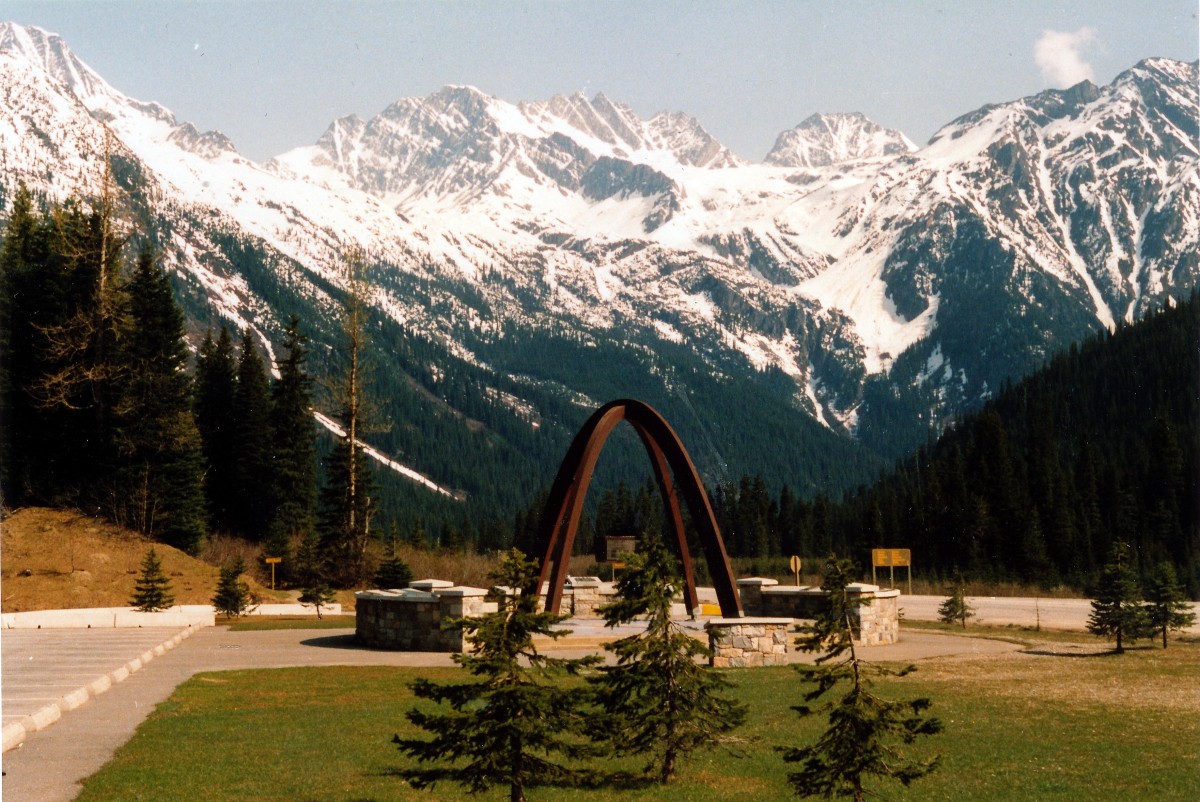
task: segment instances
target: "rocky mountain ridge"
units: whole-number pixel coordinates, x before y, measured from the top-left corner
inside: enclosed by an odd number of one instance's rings
[[[815,117],[783,135],[765,165],[742,162],[686,115],[663,113],[646,120],[602,95],[513,104],[461,85],[393,104],[372,119],[336,119],[319,141],[259,165],[239,155],[227,138],[178,121],[160,105],[127,98],[84,65],[51,33],[7,24],[0,26],[0,183],[8,197],[22,180],[44,198],[95,192],[107,152],[132,210],[146,216],[199,325],[221,319],[258,330],[267,348],[278,331],[281,301],[306,310],[321,340],[339,295],[341,262],[350,246],[363,246],[372,261],[380,326],[420,341],[478,377],[480,403],[523,422],[571,427],[542,400],[548,392],[578,409],[607,399],[578,374],[589,369],[528,371],[514,344],[558,337],[625,354],[641,371],[627,389],[616,379],[602,391],[629,395],[644,378],[682,406],[694,391],[678,361],[702,363],[713,378],[749,376],[736,392],[764,393],[783,404],[769,413],[803,429],[812,421],[840,436],[854,436],[880,454],[895,455],[1067,344],[1193,290],[1200,278],[1200,161],[1195,64],[1148,58],[1103,87],[1088,84],[978,109],[943,127],[922,149],[856,114]],[[434,366],[406,376],[445,403],[444,367]],[[720,455],[702,461],[710,477],[721,477]],[[713,436],[716,426],[700,411],[697,428]],[[453,487],[436,467],[414,466]]]

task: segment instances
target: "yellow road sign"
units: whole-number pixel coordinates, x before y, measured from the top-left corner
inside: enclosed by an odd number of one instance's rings
[[[798,573],[801,569],[801,560],[799,556],[793,555],[790,559],[789,566],[790,564],[790,570],[794,573]]]
[[[264,557],[264,562],[268,564],[278,564],[282,562],[282,558],[278,557]]]
[[[872,562],[874,567],[907,567],[911,566],[911,553],[910,549],[872,549]]]

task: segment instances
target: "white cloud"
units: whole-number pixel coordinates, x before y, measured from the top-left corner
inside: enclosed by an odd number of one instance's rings
[[[1045,31],[1034,45],[1034,53],[1035,61],[1047,83],[1055,87],[1064,88],[1074,85],[1084,80],[1094,80],[1094,70],[1081,53],[1096,40],[1096,29],[1089,27],[1084,27],[1074,32]]]

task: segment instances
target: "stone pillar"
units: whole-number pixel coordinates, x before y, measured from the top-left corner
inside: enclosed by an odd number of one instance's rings
[[[899,623],[898,606],[900,591],[895,589],[889,590],[881,590],[873,585],[849,585],[847,591],[863,593],[870,599],[870,603],[856,608],[858,633],[857,640],[864,645],[870,646],[896,643],[899,639]]]
[[[760,616],[766,614],[763,605],[762,592],[764,588],[772,587],[778,585],[778,581],[773,579],[761,577],[750,577],[736,580],[736,583],[741,601],[743,613],[749,616]]]
[[[488,591],[480,588],[461,586],[442,587],[434,591],[439,603],[441,621],[445,622],[452,619],[472,617],[482,614],[488,605],[485,601]],[[469,644],[466,642],[463,631],[459,629],[439,629],[438,635],[444,651],[461,652],[466,651]],[[491,603],[492,611],[495,611],[495,603]]]
[[[714,667],[741,667],[783,665],[787,660],[787,647],[793,622],[790,618],[743,618],[739,619],[714,619],[705,623],[711,651],[710,665]]]

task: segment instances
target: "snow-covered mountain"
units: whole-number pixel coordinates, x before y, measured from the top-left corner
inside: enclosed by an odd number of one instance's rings
[[[902,132],[881,127],[860,113],[814,114],[794,128],[780,133],[772,149],[765,158],[766,163],[786,167],[819,168],[864,159],[905,155],[918,149]]]
[[[814,420],[838,435],[855,435],[881,453],[893,454],[1072,341],[1193,290],[1200,279],[1200,167],[1196,64],[1148,58],[1103,87],[1085,84],[979,109],[945,126],[922,148],[856,114],[815,116],[782,135],[764,164],[744,163],[684,114],[662,113],[645,120],[603,95],[514,104],[467,87],[447,87],[428,97],[400,100],[371,119],[336,119],[318,142],[259,164],[240,156],[226,137],[179,122],[163,107],[125,97],[72,55],[61,39],[38,29],[0,24],[0,185],[9,199],[19,181],[50,198],[97,191],[106,149],[132,209],[156,232],[199,321],[211,312],[273,337],[284,298],[309,310],[316,330],[331,313],[346,249],[359,244],[371,255],[383,340],[404,336],[473,371],[473,398],[535,428],[549,422],[570,429],[547,398],[581,406],[617,395],[658,393],[694,419],[709,477],[722,477],[723,426],[695,404],[700,364],[713,382],[729,379],[732,392],[781,401],[746,403],[745,415],[786,416],[781,433]],[[598,382],[590,365],[539,364],[517,348],[549,339],[627,355],[636,377]],[[450,397],[444,364],[397,369],[445,411]],[[450,466],[414,466],[454,487]]]

